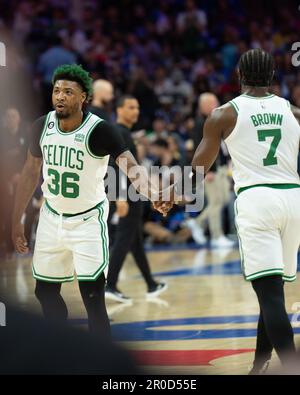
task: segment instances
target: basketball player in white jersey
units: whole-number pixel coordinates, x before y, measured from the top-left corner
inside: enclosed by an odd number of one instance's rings
[[[53,92],[52,97],[54,110],[37,120],[33,125],[32,136],[27,158],[17,190],[13,218],[13,227],[12,236],[16,249],[20,253],[28,252],[27,242],[24,236],[24,228],[21,222],[22,216],[39,180],[41,167],[43,167],[43,183],[42,188],[45,200],[41,210],[32,265],[33,275],[36,280],[35,294],[40,302],[46,319],[57,322],[65,322],[68,314],[67,307],[60,293],[62,283],[74,280],[75,271],[79,284],[80,292],[88,314],[89,330],[109,337],[109,323],[104,300],[105,270],[108,263],[108,234],[107,229],[108,203],[104,188],[104,181],[110,154],[126,175],[132,166],[138,166],[142,179],[129,177],[136,188],[145,196],[149,196],[149,191],[157,197],[157,192],[148,179],[146,170],[136,162],[118,131],[105,121],[95,115],[85,111],[83,106],[91,96],[92,81],[87,72],[77,65],[64,65],[57,68],[53,77]],[[165,215],[168,206],[158,202],[155,207]],[[128,162],[123,164],[122,159]]]
[[[193,167],[203,166],[206,174],[216,158],[223,138],[233,161],[233,176],[237,198],[235,203],[237,228],[239,239],[242,268],[245,279],[251,281],[258,298],[260,310],[255,358],[251,374],[261,373],[266,367],[274,347],[283,365],[287,363],[289,357],[295,355],[295,348],[292,328],[285,307],[283,283],[296,280],[298,247],[300,243],[300,183],[297,167],[300,137],[300,110],[290,105],[288,101],[268,92],[274,75],[274,65],[272,56],[261,49],[255,49],[246,52],[241,56],[238,69],[242,94],[230,102],[216,109],[207,120],[204,127],[203,139],[196,150],[192,163]]]

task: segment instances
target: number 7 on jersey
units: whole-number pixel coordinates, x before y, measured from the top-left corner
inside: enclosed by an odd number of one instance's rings
[[[259,130],[257,131],[258,135],[258,140],[261,141],[266,141],[267,138],[272,137],[273,137],[273,139],[271,143],[270,149],[267,155],[263,160],[264,167],[265,166],[275,165],[278,163],[277,158],[275,155],[276,154],[276,150],[278,146],[282,136],[281,135],[281,129],[266,129],[264,130]]]

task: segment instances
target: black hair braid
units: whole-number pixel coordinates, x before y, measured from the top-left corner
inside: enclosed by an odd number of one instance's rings
[[[244,53],[241,57],[239,63],[239,67],[242,85],[255,86],[270,86],[272,81],[274,70],[274,61],[272,55],[268,53],[261,49],[253,49]]]

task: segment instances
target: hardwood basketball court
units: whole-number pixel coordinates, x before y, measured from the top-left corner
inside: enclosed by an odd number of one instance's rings
[[[238,250],[197,248],[180,248],[148,252],[152,270],[156,277],[168,283],[168,289],[157,298],[146,298],[146,286],[130,256],[128,257],[120,278],[119,287],[124,294],[133,298],[133,303],[129,305],[106,301],[114,338],[124,347],[130,350],[136,359],[146,372],[162,374],[247,374],[254,356],[257,316],[259,311],[256,297],[250,283],[244,281],[240,271],[240,260]],[[15,303],[23,309],[41,313],[40,307],[34,295],[34,280],[31,273],[31,257],[18,257],[11,262],[0,262],[0,285]],[[77,282],[63,284],[62,293],[69,309],[69,316],[73,324],[83,328],[87,328],[86,314],[80,296]],[[300,301],[299,282],[285,285],[287,310],[291,314],[295,314],[296,303]],[[300,346],[300,322],[293,321],[296,343]],[[277,358],[273,357],[272,366],[278,364]]]

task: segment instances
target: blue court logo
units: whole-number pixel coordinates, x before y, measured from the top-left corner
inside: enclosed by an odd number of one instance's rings
[[[114,339],[118,341],[170,341],[206,339],[241,338],[251,338],[256,337],[256,328],[258,319],[258,315],[246,315],[244,316],[228,316],[206,317],[200,317],[151,321],[114,324],[112,324],[112,331]],[[295,327],[298,325],[294,325],[294,334],[300,334],[300,327]],[[200,328],[191,329],[193,325],[199,327],[199,324],[205,328]],[[242,326],[249,326],[248,323],[254,323],[252,328]],[[226,324],[235,328],[223,328]],[[188,328],[182,329],[173,328],[179,326]],[[211,326],[207,330],[205,326]]]

